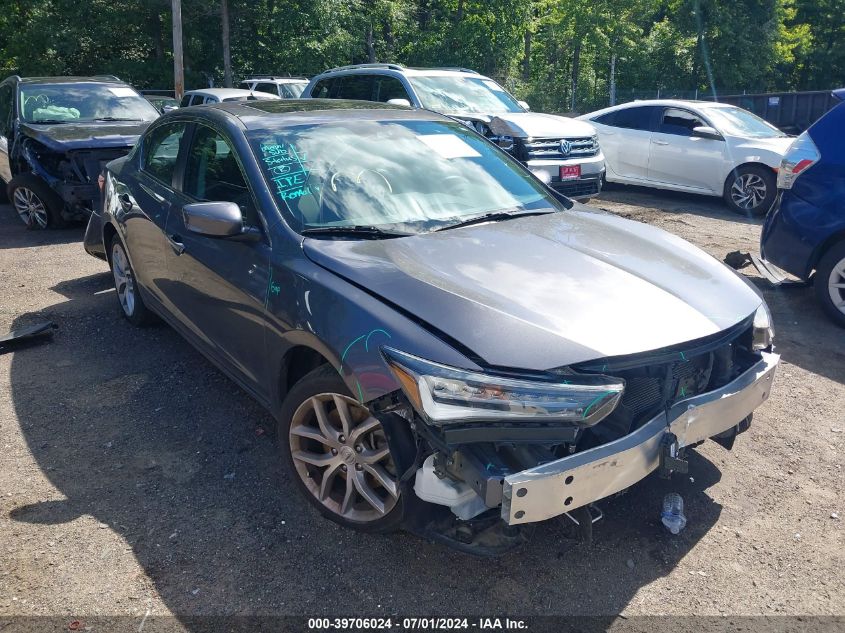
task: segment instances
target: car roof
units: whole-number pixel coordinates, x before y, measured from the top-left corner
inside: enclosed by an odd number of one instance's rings
[[[338,99],[293,99],[285,100],[238,102],[227,102],[196,108],[198,114],[217,118],[219,112],[238,118],[247,129],[259,129],[267,127],[268,123],[288,122],[300,124],[308,120],[316,121],[379,120],[452,121],[448,117],[424,110],[416,109],[376,102]],[[195,111],[195,107],[181,110]]]
[[[304,77],[248,77],[240,82],[241,84],[254,82],[265,83],[285,84],[294,83],[308,83],[309,79]]]
[[[35,83],[39,84],[62,83],[95,83],[106,84],[129,85],[117,78],[112,76],[53,76],[51,77],[31,77],[19,78],[20,83],[26,84]]]
[[[667,99],[655,99],[651,100],[638,100],[611,106],[595,112],[607,112],[640,106],[686,107],[705,108],[718,108],[735,107],[729,104],[711,101],[695,100]]]
[[[256,93],[253,91],[235,88],[207,88],[205,89],[198,89],[186,91],[184,94],[189,95],[215,96],[219,98],[226,98],[233,97],[248,96]],[[272,94],[270,93],[259,93],[256,94]]]
[[[483,75],[471,69],[452,67],[434,67],[428,68],[406,67],[398,64],[386,63],[384,64],[364,64],[338,67],[324,71],[320,76],[339,74],[393,74],[409,76],[455,76],[488,79]]]

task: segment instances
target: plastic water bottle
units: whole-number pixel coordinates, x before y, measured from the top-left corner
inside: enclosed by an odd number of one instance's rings
[[[677,493],[670,493],[665,496],[663,502],[663,509],[661,515],[662,522],[671,533],[676,535],[685,527],[687,520],[683,512],[683,498]]]

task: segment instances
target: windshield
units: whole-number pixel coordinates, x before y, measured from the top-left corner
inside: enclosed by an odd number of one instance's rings
[[[443,228],[481,214],[504,211],[513,213],[564,208],[524,168],[477,134],[461,124],[430,121],[347,121],[335,123],[253,131],[248,134],[252,148],[261,165],[267,183],[283,213],[296,229],[366,226],[387,230],[417,233]]]
[[[286,98],[300,98],[305,88],[308,84],[308,82],[303,82],[301,83],[290,83],[280,84],[283,94],[282,96]]]
[[[21,84],[20,92],[22,120],[29,123],[64,121],[69,122],[88,122],[100,120],[152,121],[160,115],[153,105],[129,86],[110,84],[73,82],[75,83]]]
[[[415,90],[423,107],[432,111],[449,114],[470,113],[496,114],[510,112],[522,112],[523,110],[516,101],[500,86],[492,80],[480,77],[448,75],[450,76],[413,76],[407,78]]]
[[[736,107],[707,108],[706,112],[723,133],[733,136],[756,138],[786,137],[787,135],[761,118],[746,110]]]

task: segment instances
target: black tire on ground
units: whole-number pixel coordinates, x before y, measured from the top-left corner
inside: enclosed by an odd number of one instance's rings
[[[828,249],[821,258],[816,268],[816,273],[814,277],[814,287],[817,297],[823,308],[835,323],[845,328],[845,241],[841,241]],[[835,287],[831,284],[837,284],[841,287]]]
[[[767,166],[751,164],[742,166],[736,169],[728,176],[724,188],[723,197],[728,208],[735,213],[748,217],[753,216],[761,217],[766,215],[771,208],[777,193],[777,184],[775,172]]]
[[[31,230],[56,229],[65,227],[67,223],[62,216],[64,203],[58,194],[52,189],[40,178],[33,174],[21,174],[13,177],[7,188],[7,195],[15,213],[27,226]]]
[[[114,236],[108,246],[109,260],[118,297],[121,314],[134,326],[142,327],[156,321],[155,315],[147,308],[142,299],[137,284],[135,274],[132,268],[123,245],[118,237]]]
[[[381,488],[370,479],[370,489],[379,492],[386,511],[380,516],[363,518],[365,512],[373,513],[373,508],[368,506],[364,495],[359,495],[357,487],[348,481],[348,476],[369,478],[368,472],[358,468],[356,455],[350,454],[348,447],[340,443],[341,448],[337,456],[337,465],[311,466],[299,459],[298,466],[293,456],[292,440],[299,443],[298,454],[333,459],[332,453],[322,452],[329,447],[321,441],[306,438],[301,432],[292,436],[291,427],[296,416],[298,429],[303,422],[317,425],[316,414],[312,414],[312,398],[333,394],[347,398],[349,406],[357,404],[342,378],[334,368],[327,364],[315,369],[298,381],[291,389],[283,401],[277,423],[277,440],[281,459],[286,475],[293,481],[303,495],[327,518],[343,526],[364,532],[379,533],[392,531],[398,528],[405,514],[408,493],[398,486],[398,498],[388,495],[386,488]],[[357,507],[364,507],[361,520],[354,520],[340,514],[343,505],[335,500],[343,496],[349,485],[353,488],[354,506],[351,513],[358,513]],[[324,409],[332,431],[338,430],[340,417],[334,400],[329,396]],[[322,483],[326,477],[331,477],[327,486],[326,502],[320,501],[317,496],[323,489]],[[385,443],[375,446],[368,444],[362,456],[384,447]],[[391,451],[389,458],[393,464],[398,463]],[[358,405],[357,413],[363,413],[364,405]],[[389,473],[397,478],[400,473]],[[378,429],[370,437],[379,433]]]

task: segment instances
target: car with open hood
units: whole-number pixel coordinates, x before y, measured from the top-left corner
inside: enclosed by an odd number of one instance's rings
[[[159,114],[155,107],[131,86],[112,76],[90,77],[44,77],[23,78],[13,75],[0,83],[0,178],[16,213],[30,229],[58,228],[73,219],[85,219],[99,203],[97,180],[105,163],[128,153],[141,133]]]
[[[521,526],[565,514],[590,523],[595,502],[626,489],[657,469],[666,475],[686,468],[685,451],[712,437],[729,447],[769,395],[776,366],[769,310],[752,285],[717,260],[670,233],[573,202],[554,191],[498,146],[457,121],[425,110],[354,101],[308,99],[230,103],[172,111],[150,126],[132,153],[106,166],[103,212],[91,216],[85,238],[86,251],[109,262],[122,315],[138,326],[157,316],[165,320],[275,415],[283,467],[307,499],[332,521],[368,532],[403,527],[478,552],[500,551],[523,541]]]
[[[484,136],[490,139],[523,163],[541,180],[557,191],[574,199],[587,199],[600,193],[605,164],[594,126],[568,117],[531,112],[527,103],[518,100],[494,80],[466,68],[411,68],[398,64],[375,64],[345,66],[329,70],[313,78],[303,93],[302,98],[361,99],[427,109],[461,120]]]

